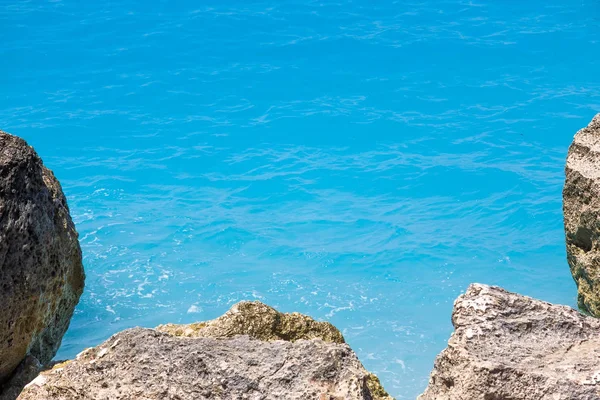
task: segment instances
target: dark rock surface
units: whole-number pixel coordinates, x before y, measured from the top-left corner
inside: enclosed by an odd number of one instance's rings
[[[448,347],[437,357],[428,388],[418,400],[600,400],[600,320],[582,315],[569,307],[555,305],[508,292],[500,288],[474,284],[456,300],[452,318],[455,330],[448,343]]]
[[[221,318],[201,324],[199,329],[170,325],[159,330],[136,328],[120,332],[98,347],[86,350],[75,359],[42,373],[21,393],[19,400],[134,399],[152,400],[157,399],[240,399],[391,400],[375,376],[367,372],[341,335],[331,324],[318,322],[299,314],[282,314],[259,302],[243,302],[235,306]],[[288,340],[281,340],[282,334],[288,335]],[[262,320],[258,310],[265,311]]]
[[[0,316],[0,384],[11,378],[11,374],[28,355],[45,365],[53,358],[69,325],[70,319],[84,287],[84,274],[78,236],[70,216],[66,200],[59,183],[51,171],[44,167],[41,160],[32,148],[21,139],[0,131],[0,302],[2,309]],[[26,370],[36,362],[30,362],[20,370]],[[13,382],[20,382],[19,377],[13,377]]]
[[[3,384],[2,390],[0,393],[0,400],[15,400],[25,386],[39,375],[40,371],[44,368],[36,358],[30,355],[28,355],[19,365],[16,370],[12,373],[11,378]]]
[[[579,299],[579,306],[596,316],[600,316],[600,156],[600,114],[598,114],[587,127],[577,132],[569,149],[565,171],[566,179],[563,194],[563,208],[568,260],[572,274],[578,287]]]

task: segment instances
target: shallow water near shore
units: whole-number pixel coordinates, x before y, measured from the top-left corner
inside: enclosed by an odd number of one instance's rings
[[[600,7],[596,1],[504,2],[497,1],[345,2],[154,2],[88,3],[60,0],[0,3],[2,31],[0,77],[0,128],[27,139],[61,181],[79,232],[87,275],[86,288],[57,358],[68,358],[125,328],[211,319],[224,313],[235,301],[258,299],[283,311],[298,311],[336,324],[368,369],[378,374],[387,390],[398,399],[414,399],[425,387],[436,355],[447,345],[453,300],[472,282],[492,284],[548,301],[575,306],[577,293],[566,262],[561,209],[564,160],[573,134],[600,111]]]

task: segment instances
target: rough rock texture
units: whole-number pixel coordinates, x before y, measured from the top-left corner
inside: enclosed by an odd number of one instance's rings
[[[600,316],[600,163],[600,114],[598,114],[587,127],[577,132],[569,149],[565,171],[566,179],[563,194],[563,208],[568,260],[572,274],[578,287],[579,297],[579,306],[596,316]]]
[[[448,346],[437,358],[428,388],[418,400],[600,400],[600,321],[583,315],[568,307],[555,305],[510,293],[500,288],[474,284],[456,300],[452,317],[455,330],[449,341]]]
[[[161,326],[159,330],[136,328],[120,332],[98,347],[84,351],[75,360],[59,365],[37,377],[20,395],[19,400],[134,399],[152,400],[157,399],[240,399],[391,400],[374,376],[366,371],[352,350],[343,341],[342,335],[331,324],[319,323],[299,314],[282,314],[263,304],[255,302],[245,302],[235,306],[224,316],[204,324],[199,329],[173,326]],[[265,311],[264,321],[260,321],[259,310]],[[279,340],[281,336],[287,336],[291,340]],[[327,341],[321,339],[318,332],[324,335]]]
[[[245,301],[235,305],[226,313],[215,320],[184,325],[167,324],[159,326],[157,330],[169,333],[177,336],[226,338],[238,335],[247,335],[264,341],[277,340],[295,341],[302,339],[310,339],[319,338],[327,342],[338,343],[344,343],[344,338],[337,328],[327,322],[318,322],[307,316],[297,313],[288,314],[282,313],[258,301],[251,302]]]
[[[37,359],[29,354],[19,365],[7,382],[5,382],[0,393],[0,400],[15,400],[26,385],[38,376],[43,367]]]
[[[70,216],[66,200],[59,183],[51,171],[44,167],[34,150],[21,139],[0,131],[0,302],[2,309],[0,316],[0,383],[7,381],[12,373],[28,354],[36,358],[42,364],[48,363],[56,353],[82,291],[85,282],[78,236]]]

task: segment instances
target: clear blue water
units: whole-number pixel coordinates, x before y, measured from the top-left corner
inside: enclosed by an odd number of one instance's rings
[[[57,358],[71,357],[123,328],[211,319],[242,299],[260,299],[284,311],[299,311],[338,325],[367,368],[377,373],[393,396],[411,400],[425,388],[436,354],[443,349],[452,330],[450,319],[453,300],[473,281],[497,285],[553,302],[575,305],[575,289],[565,259],[561,213],[561,191],[565,153],[574,133],[600,111],[600,5],[596,0],[560,1],[268,1],[136,2],[14,1],[0,0],[0,127],[28,139],[63,183],[80,235],[88,284]]]

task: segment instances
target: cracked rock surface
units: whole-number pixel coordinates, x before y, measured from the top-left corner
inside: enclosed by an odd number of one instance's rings
[[[600,114],[597,114],[588,126],[577,132],[569,149],[565,172],[566,178],[563,193],[563,209],[568,261],[575,281],[578,288],[578,300],[579,306],[596,316],[600,316],[600,244],[599,240],[600,232]]]
[[[10,376],[23,361],[28,360],[18,371],[31,371],[30,365],[47,364],[56,354],[84,287],[84,274],[77,232],[69,214],[67,202],[60,185],[50,170],[46,168],[34,150],[21,139],[0,130],[0,303],[2,307],[0,314],[0,382],[4,386],[3,391],[9,391],[6,385],[23,381],[24,377]]]
[[[600,400],[600,320],[583,315],[567,306],[559,306],[508,292],[501,288],[474,284],[455,301],[452,319],[455,329],[448,343],[448,347],[437,357],[428,387],[418,400]]]
[[[62,400],[147,399],[240,399],[391,400],[375,376],[366,371],[339,331],[330,324],[318,322],[300,314],[283,314],[259,302],[241,302],[219,319],[197,324],[193,329],[188,325],[168,325],[153,329],[135,328],[118,333],[99,346],[85,351],[76,358],[41,374],[21,392],[20,400],[58,399]]]

